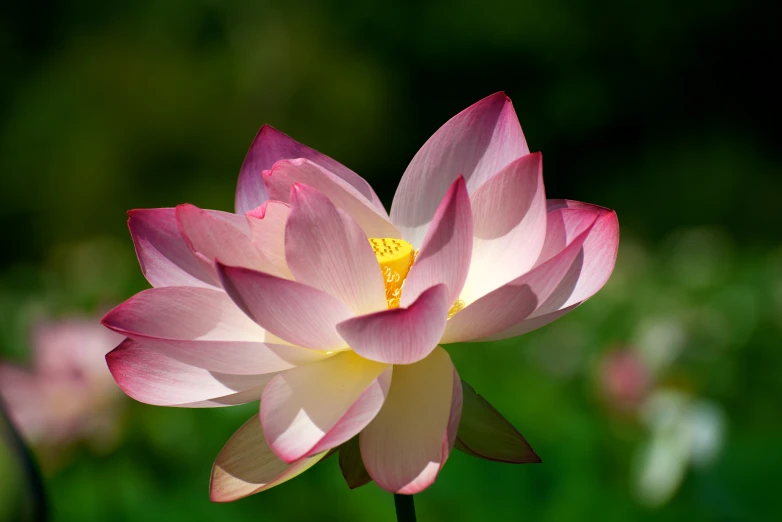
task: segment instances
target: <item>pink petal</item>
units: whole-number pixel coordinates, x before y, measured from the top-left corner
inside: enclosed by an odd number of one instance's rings
[[[326,196],[311,187],[297,183],[291,187],[291,208],[285,231],[285,251],[288,264],[297,281],[321,290],[339,298],[356,313],[367,313],[388,308],[382,272],[366,235],[351,217],[337,209]]]
[[[276,374],[254,375],[234,375],[208,371],[166,357],[154,350],[147,349],[130,339],[127,339],[106,356],[109,369],[120,388],[129,396],[143,403],[164,406],[193,407],[214,407],[241,404],[259,399],[264,386]]]
[[[482,341],[505,339],[524,334],[550,323],[575,308],[597,292],[609,278],[615,264],[619,238],[618,221],[614,212],[604,208],[582,203],[567,201],[550,202],[549,226],[553,231],[551,238],[559,237],[559,239],[547,239],[541,258],[554,247],[549,248],[549,243],[555,245],[578,229],[579,224],[584,222],[586,215],[591,215],[595,222],[583,244],[581,252],[558,287],[544,303],[540,304],[534,313],[524,321],[507,329],[480,339]],[[555,227],[552,223],[562,223]]]
[[[216,273],[213,262],[217,259],[224,263],[253,269],[262,270],[268,266],[261,257],[253,245],[248,224],[245,217],[223,212],[211,210],[203,210],[189,204],[183,204],[176,207],[176,217],[181,233],[196,256],[207,270],[216,277]]]
[[[489,460],[511,463],[540,463],[540,459],[520,432],[487,401],[466,383],[463,383],[463,406],[456,447],[464,452],[477,457]]]
[[[437,474],[447,459],[455,438],[461,410],[461,386],[449,356],[442,348],[438,347],[426,358],[414,364],[394,366],[394,372],[390,391],[383,407],[374,420],[359,434],[362,459],[371,477],[381,488],[394,493],[413,494],[421,491],[433,483]]]
[[[278,201],[269,200],[260,207],[246,214],[252,237],[253,244],[260,255],[267,263],[264,271],[273,275],[289,279],[294,279],[285,259],[285,227],[289,213],[289,205]]]
[[[228,294],[247,315],[269,332],[294,345],[321,350],[343,349],[346,345],[335,329],[337,324],[353,316],[352,312],[342,301],[324,292],[300,283],[244,268],[226,266],[218,263],[218,268],[223,286]]]
[[[562,283],[571,271],[589,234],[590,228],[587,228],[558,254],[532,270],[482,297],[454,315],[448,322],[442,343],[463,342],[482,338],[507,329],[529,317],[542,303],[546,303],[562,287]],[[591,220],[594,224],[594,214]]]
[[[187,287],[165,287],[145,290],[135,295],[109,312],[102,320],[103,325],[125,335],[139,334],[149,337],[186,340],[224,341],[242,341],[261,342],[265,340],[265,332],[239,309],[224,292],[214,289]]]
[[[214,502],[230,502],[271,488],[294,478],[314,465],[325,456],[326,452],[304,458],[290,464],[280,460],[266,443],[259,416],[256,414],[245,423],[229,440],[218,455],[213,467],[210,485],[210,500]]]
[[[479,341],[489,341],[507,339],[522,335],[528,333],[544,326],[567,314],[578,306],[577,304],[553,312],[535,316],[534,314],[525,320],[508,329],[476,340]]]
[[[445,329],[449,306],[447,288],[441,284],[424,291],[415,302],[407,308],[390,309],[375,313],[349,319],[337,325],[338,332],[353,350],[361,356],[371,360],[393,364],[410,364],[425,358],[436,347]]]
[[[449,290],[448,305],[453,304],[459,296],[468,274],[473,242],[473,228],[469,197],[463,178],[458,177],[446,194],[439,206],[413,265],[404,283],[401,300],[401,306],[407,306],[416,300],[423,291],[438,284],[445,284]]]
[[[469,274],[460,298],[467,304],[521,275],[528,271],[535,263],[542,249],[546,236],[546,203],[542,172],[542,156],[537,152],[517,159],[487,181],[472,194],[470,202],[472,211],[474,240]]]
[[[274,452],[287,463],[337,446],[353,437],[373,419],[383,404],[391,381],[391,366],[366,360],[347,350],[324,361],[290,370],[280,374],[268,384],[262,397],[260,414],[267,442]]]
[[[176,221],[174,208],[158,208],[156,209],[137,209],[129,212],[128,224],[142,272],[153,287],[173,286],[191,286],[210,287],[216,284],[215,280],[195,257],[179,231]]]
[[[500,92],[481,100],[460,113],[443,125],[424,145],[415,156],[406,170],[396,192],[391,211],[391,220],[402,233],[403,237],[417,248],[421,245],[427,228],[437,209],[437,204],[457,177],[461,175],[465,178],[468,190],[472,194],[488,179],[512,161],[530,152],[509,98]]]
[[[593,212],[597,215],[597,219],[583,246],[584,258],[575,286],[570,293],[568,299],[557,308],[559,309],[583,302],[599,291],[608,280],[613,271],[617,257],[619,238],[619,227],[616,213],[603,207],[569,200],[554,200],[549,202],[550,206],[559,207],[563,204],[573,212],[580,210]],[[539,315],[541,311],[537,311],[535,315]]]
[[[304,158],[324,168],[349,184],[364,197],[373,203],[376,207],[384,212],[382,204],[368,183],[356,173],[332,159],[294,140],[288,136],[268,125],[263,125],[257,134],[248,152],[240,171],[236,195],[236,210],[238,214],[244,214],[263,204],[268,198],[262,178],[262,173],[270,169],[278,161],[288,159]]]
[[[323,167],[305,159],[279,161],[271,170],[264,173],[264,179],[269,194],[272,199],[285,202],[289,201],[292,186],[297,183],[307,185],[323,193],[338,208],[348,213],[361,227],[368,237],[380,237],[399,238],[399,233],[390,221],[382,207],[379,208],[348,183],[333,174]]]

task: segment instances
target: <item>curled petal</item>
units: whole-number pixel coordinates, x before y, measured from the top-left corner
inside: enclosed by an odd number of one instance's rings
[[[328,452],[323,452],[291,463],[287,463],[279,459],[266,443],[259,416],[256,414],[243,425],[229,440],[218,455],[213,467],[210,483],[210,499],[214,502],[230,502],[271,488],[298,476],[321,460]]]
[[[352,318],[337,325],[337,329],[341,336],[356,353],[370,360],[393,364],[409,364],[425,358],[435,348],[445,329],[449,306],[447,288],[442,284],[433,287],[422,293],[417,300],[407,308],[390,309],[363,316]]]

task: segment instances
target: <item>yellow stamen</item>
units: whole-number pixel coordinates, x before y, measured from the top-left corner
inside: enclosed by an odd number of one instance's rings
[[[453,305],[449,310],[448,315],[448,319],[452,318],[455,314],[461,311],[465,307],[465,303],[461,299],[457,299],[455,303]]]
[[[369,241],[375,253],[383,274],[389,308],[395,308],[399,307],[403,284],[408,273],[415,260],[416,253],[411,244],[401,239],[385,238],[370,238]]]

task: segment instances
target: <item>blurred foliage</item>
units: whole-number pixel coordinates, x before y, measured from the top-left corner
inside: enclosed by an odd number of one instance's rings
[[[121,3],[35,1],[6,4],[0,17],[0,56],[5,74],[0,86],[0,217],[6,254],[0,260],[0,355],[19,362],[28,355],[30,327],[39,317],[101,312],[144,287],[124,223],[126,209],[190,203],[230,211],[239,166],[258,127],[266,122],[345,163],[368,179],[388,206],[408,160],[435,129],[459,110],[498,89],[512,97],[532,150],[544,151],[547,193],[617,209],[623,234],[616,274],[602,293],[566,318],[520,339],[450,348],[461,375],[523,431],[545,463],[534,466],[501,465],[454,454],[435,485],[417,500],[420,520],[530,519],[545,522],[580,520],[769,520],[782,509],[774,486],[779,462],[782,316],[782,254],[776,204],[782,189],[780,150],[774,136],[780,114],[775,63],[780,49],[775,6],[736,0],[638,3],[550,2],[347,2],[170,0]],[[133,403],[126,408],[124,440],[111,452],[99,454],[87,447],[70,448],[70,462],[47,471],[54,520],[393,520],[391,496],[372,485],[349,492],[333,458],[276,489],[231,505],[210,505],[206,488],[212,462],[225,440],[253,413],[254,405],[208,411],[165,409]],[[613,413],[600,396],[597,368],[604,352],[631,345],[651,358],[657,384],[720,403],[727,421],[726,447],[710,468],[688,470],[677,496],[657,510],[642,507],[633,493],[633,460],[648,435],[636,417]],[[0,517],[7,516],[14,495],[2,487]],[[10,460],[0,453],[0,477],[12,475]]]

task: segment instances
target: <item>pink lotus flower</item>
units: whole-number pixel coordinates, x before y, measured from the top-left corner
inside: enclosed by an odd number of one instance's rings
[[[510,100],[500,92],[482,100],[451,119],[428,140],[404,173],[389,216],[369,184],[349,169],[266,125],[260,129],[241,168],[236,197],[236,215],[192,206],[130,211],[129,226],[144,275],[154,288],[137,294],[104,317],[104,324],[128,338],[106,358],[116,380],[127,394],[149,404],[196,407],[226,406],[261,399],[260,413],[239,429],[216,459],[211,482],[211,499],[227,502],[271,487],[300,474],[338,446],[343,471],[352,487],[371,479],[389,492],[413,494],[431,485],[455,444],[469,453],[495,460],[524,463],[538,459],[517,431],[476,393],[462,384],[447,352],[439,344],[509,338],[531,331],[567,313],[599,290],[612,272],[618,244],[618,225],[614,212],[585,203],[545,199],[541,154],[530,154]]]
[[[32,336],[33,361],[30,369],[0,362],[0,393],[7,405],[11,419],[26,439],[37,446],[56,447],[83,440],[103,445],[115,438],[118,408],[117,403],[122,397],[103,361],[103,356],[121,341],[122,337],[101,327],[93,319],[71,318],[62,320],[42,322],[36,326]]]

